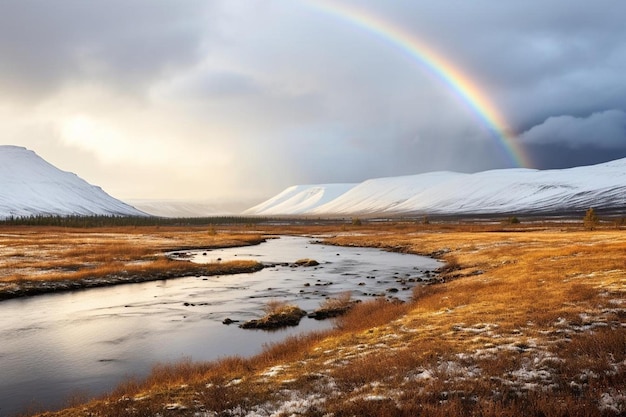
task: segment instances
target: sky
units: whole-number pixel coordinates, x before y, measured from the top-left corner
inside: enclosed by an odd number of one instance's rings
[[[374,178],[445,170],[468,172],[520,166],[542,169],[587,165],[626,157],[626,2],[603,0],[502,1],[490,0],[407,1],[341,0],[326,1],[274,0],[55,0],[1,0],[0,5],[0,144],[25,146],[62,170],[73,172],[118,198],[206,200],[254,205],[295,184],[348,183]],[[418,52],[404,50],[398,32],[402,32],[405,42],[414,41],[448,64],[448,73]],[[503,140],[483,107],[474,102],[476,92],[496,111],[507,135]],[[453,71],[471,85],[474,92],[444,78]],[[527,158],[515,158],[514,147]]]

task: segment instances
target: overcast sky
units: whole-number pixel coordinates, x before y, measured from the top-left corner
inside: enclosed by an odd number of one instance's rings
[[[1,0],[0,5],[0,143],[25,146],[63,170],[71,171],[120,199],[134,198],[261,201],[294,184],[357,182],[370,178],[444,170],[471,172],[514,165],[481,119],[448,87],[416,61],[370,31],[316,7],[314,0],[104,0]],[[497,1],[478,0],[416,1],[332,0],[364,10],[408,32],[444,57],[476,84],[508,122],[536,168],[558,168],[602,162],[626,156],[626,2],[605,0]]]

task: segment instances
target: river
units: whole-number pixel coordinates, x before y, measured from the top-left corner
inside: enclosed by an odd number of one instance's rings
[[[90,396],[104,394],[129,376],[144,377],[155,363],[189,359],[201,361],[234,355],[249,356],[260,352],[265,344],[280,341],[289,335],[332,327],[332,322],[304,318],[298,327],[272,332],[240,329],[237,325],[226,326],[221,322],[226,318],[243,321],[262,316],[265,303],[270,300],[281,300],[296,304],[306,311],[313,311],[328,297],[350,291],[354,299],[365,299],[378,295],[409,299],[414,282],[441,264],[430,258],[363,248],[350,248],[314,244],[309,237],[280,237],[256,246],[184,253],[184,258],[196,262],[223,262],[233,259],[251,259],[271,265],[256,273],[207,277],[191,277],[43,295],[0,302],[0,417],[9,416],[33,405],[53,409],[61,407],[69,396],[78,393]],[[292,263],[301,258],[315,259],[320,265],[308,267],[293,267]]]

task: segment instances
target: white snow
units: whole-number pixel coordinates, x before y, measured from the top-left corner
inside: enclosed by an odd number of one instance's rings
[[[392,211],[397,207],[401,207],[409,199],[420,194],[423,190],[465,175],[451,172],[435,172],[410,176],[392,177],[367,180],[348,191],[339,197],[328,203],[310,210],[314,214],[353,214]]]
[[[22,147],[0,145],[0,219],[14,217],[45,215],[130,215],[141,216],[146,214],[125,203],[110,196],[99,187],[90,184],[74,174],[60,170],[47,162],[32,151]]]
[[[624,394],[619,391],[612,390],[611,392],[603,393],[601,396],[598,409],[602,412],[611,412],[616,414],[620,414],[626,411],[626,394]]]
[[[316,215],[419,214],[492,214],[515,213],[542,213],[600,208],[623,208],[626,204],[626,158],[596,165],[556,170],[504,169],[468,174],[449,172],[437,172],[397,177],[371,179],[356,185],[348,184],[302,185],[290,187],[278,195],[244,212],[253,215]]]
[[[286,366],[281,365],[277,365],[269,369],[264,373],[261,375],[268,377],[275,377],[281,373],[286,369]]]
[[[301,185],[289,187],[279,194],[266,201],[243,212],[243,214],[256,215],[303,214],[334,200],[348,191],[353,188],[356,184],[319,184],[317,185]]]

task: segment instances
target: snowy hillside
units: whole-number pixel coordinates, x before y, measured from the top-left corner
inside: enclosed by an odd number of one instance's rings
[[[357,184],[321,184],[317,185],[307,185],[291,186],[276,196],[266,201],[243,212],[246,215],[271,215],[294,214],[305,214],[318,207],[333,201],[354,187]]]
[[[494,170],[470,174],[447,172],[437,172],[407,176],[372,179],[351,187],[346,187],[344,192],[340,194],[341,188],[330,185],[302,186],[293,186],[265,202],[247,210],[245,214],[266,215],[358,215],[379,214],[386,215],[409,214],[493,214],[516,213],[548,213],[595,208],[626,208],[626,158],[597,165],[555,170],[509,169]],[[303,198],[302,196],[324,194],[327,186],[337,194],[332,200],[325,199],[324,203]]]
[[[364,213],[376,213],[389,211],[402,204],[411,196],[416,195],[426,188],[433,187],[465,174],[449,172],[436,172],[417,175],[383,178],[367,180],[353,188],[334,200],[324,205],[310,210],[314,214],[334,213],[339,214]]]
[[[32,151],[17,146],[0,146],[0,219],[4,218],[37,215],[146,215],[137,209],[110,196],[98,187],[91,185],[74,174],[62,171],[45,161]]]

